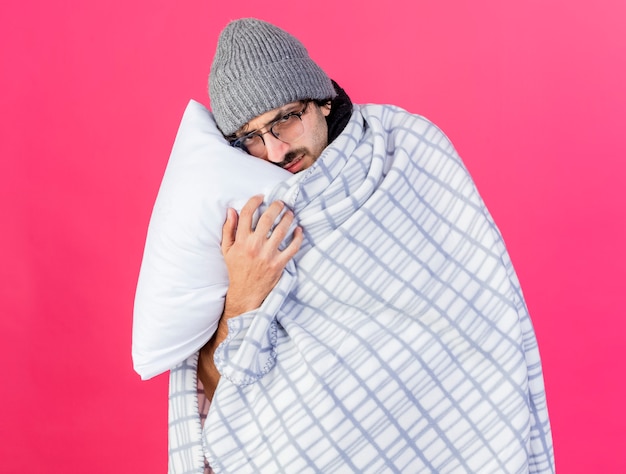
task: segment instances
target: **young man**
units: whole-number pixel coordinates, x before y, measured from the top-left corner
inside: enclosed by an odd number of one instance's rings
[[[552,445],[536,341],[519,286],[501,238],[455,151],[441,131],[425,119],[391,106],[353,106],[347,97],[310,58],[298,40],[277,27],[252,18],[231,22],[221,34],[209,79],[211,102],[217,125],[232,145],[297,174],[253,226],[253,216],[264,197],[252,197],[239,214],[230,209],[223,230],[222,250],[230,275],[223,316],[215,334],[200,353],[197,373],[212,404],[202,434],[203,453],[217,472],[553,472]],[[175,428],[182,415],[171,414],[170,436],[180,436]]]

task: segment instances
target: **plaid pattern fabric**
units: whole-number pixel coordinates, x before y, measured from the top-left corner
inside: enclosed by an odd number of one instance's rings
[[[281,199],[293,209],[305,233],[305,243],[261,308],[229,321],[229,336],[214,356],[222,377],[200,435],[194,357],[172,371],[170,394],[170,472],[203,472],[202,450],[216,473],[274,472],[299,473],[330,472],[544,473],[555,471],[540,360],[534,333],[515,273],[499,233],[456,152],[444,134],[428,120],[391,106],[357,106],[347,127],[312,167],[278,186],[267,201]]]

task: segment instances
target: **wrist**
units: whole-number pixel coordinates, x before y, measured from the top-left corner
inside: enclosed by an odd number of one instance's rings
[[[254,298],[233,296],[230,293],[226,295],[222,317],[220,320],[220,326],[222,322],[226,323],[227,320],[258,308],[262,302]]]

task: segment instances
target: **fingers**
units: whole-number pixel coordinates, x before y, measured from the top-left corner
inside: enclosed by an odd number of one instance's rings
[[[238,216],[236,211],[231,208],[227,208],[227,217],[222,229],[222,242],[221,240],[222,253],[226,252],[234,244],[236,235],[238,220]]]
[[[294,219],[294,215],[291,210],[287,210],[280,219],[279,223],[275,226],[270,235],[269,239],[276,247],[280,244],[287,234],[292,223]]]
[[[249,199],[242,208],[239,216],[234,209],[227,209],[227,217],[222,230],[222,253],[226,252],[234,245],[237,240],[248,240],[256,242],[255,246],[263,247],[268,245],[276,250],[280,244],[288,234],[294,219],[294,213],[288,209],[281,215],[286,205],[281,201],[273,201],[260,216],[255,227],[253,228],[255,214],[264,200],[263,195],[256,195]],[[295,243],[292,241],[290,250],[295,254],[302,240],[301,228],[297,236],[294,232]]]
[[[278,217],[285,207],[284,203],[280,201],[273,201],[269,206],[263,213],[260,217],[255,230],[260,235],[266,236],[273,230],[274,224]],[[285,218],[283,216],[281,220]]]
[[[286,248],[282,252],[283,258],[287,261],[294,257],[300,248],[303,241],[304,237],[303,231],[301,227],[297,227],[294,231],[292,240]]]
[[[242,208],[239,217],[239,227],[238,231],[247,234],[254,232],[252,228],[255,213],[263,201],[263,195],[256,195],[249,199],[246,203]]]
[[[274,225],[281,213],[285,209],[285,204],[281,201],[275,201],[271,203],[259,218],[255,228],[253,226],[255,213],[263,202],[263,195],[258,195],[252,197],[243,207],[239,216],[239,227],[236,233],[240,233],[244,236],[254,233],[260,237],[267,238],[271,231],[276,232]],[[277,240],[281,241],[285,236],[290,224],[293,220],[293,212],[287,211],[282,217],[277,227],[282,224],[280,233],[281,237]]]

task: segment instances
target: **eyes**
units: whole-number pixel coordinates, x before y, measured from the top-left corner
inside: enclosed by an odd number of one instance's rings
[[[298,139],[304,134],[304,127],[302,121],[302,116],[307,109],[309,101],[306,101],[302,110],[297,112],[290,112],[268,124],[266,132],[257,131],[251,132],[231,142],[232,147],[240,148],[244,151],[254,156],[261,157],[265,151],[265,143],[263,135],[270,133],[276,138],[286,143],[289,143]]]
[[[258,140],[263,140],[262,135],[269,132],[276,138],[281,139],[281,136],[290,128],[292,124],[299,122],[304,111],[299,112],[291,112],[278,119],[272,123],[269,130],[265,132],[252,132],[240,138],[242,144],[246,146]]]

